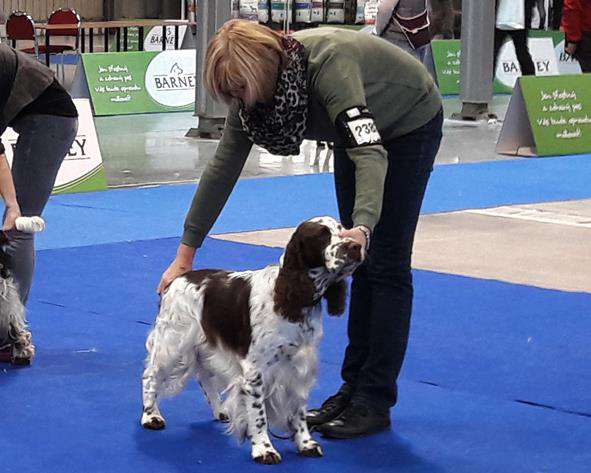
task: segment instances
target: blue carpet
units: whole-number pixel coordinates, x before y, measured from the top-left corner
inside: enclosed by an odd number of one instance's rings
[[[194,185],[169,186],[56,196],[51,199],[45,214],[49,229],[38,238],[40,249],[71,247],[116,242],[173,237],[181,235],[183,221],[195,189]],[[565,157],[514,160],[455,165],[437,166],[431,179],[423,207],[423,213],[430,213],[504,205],[591,198],[591,154]],[[294,226],[303,220],[316,215],[337,215],[332,174],[316,174],[312,175],[240,180],[213,230],[217,233],[256,230]]]
[[[417,271],[414,321],[410,348],[401,383],[400,402],[393,414],[394,430],[371,438],[345,442],[323,440],[326,456],[320,460],[299,458],[288,441],[275,441],[284,457],[283,471],[365,472],[370,471],[488,473],[554,472],[587,473],[591,452],[587,447],[591,432],[588,404],[590,349],[585,336],[591,325],[588,312],[591,296],[558,292],[427,272]],[[198,470],[215,472],[235,470],[258,471],[265,468],[251,463],[247,446],[237,447],[210,418],[207,406],[194,382],[185,393],[161,405],[170,425],[162,432],[143,431],[138,422],[141,411],[141,377],[145,338],[155,315],[157,300],[154,290],[161,271],[167,265],[179,240],[167,239],[39,251],[37,278],[28,311],[39,355],[33,368],[0,370],[0,403],[4,427],[0,432],[0,447],[9,454],[0,465],[0,472],[89,472],[148,471],[171,472]],[[281,251],[208,239],[197,263],[198,267],[255,268],[277,261]],[[320,380],[311,397],[315,404],[338,387],[338,370],[345,342],[345,319],[326,319],[326,334],[321,347]],[[526,405],[515,400],[547,405],[556,409]]]

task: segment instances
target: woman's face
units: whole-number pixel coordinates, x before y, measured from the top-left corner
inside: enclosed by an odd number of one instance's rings
[[[271,103],[276,89],[279,71],[279,61],[275,52],[270,52],[270,59],[269,57],[267,72],[265,76],[265,80],[259,83],[260,87],[257,92],[256,97],[249,97],[247,89],[245,85],[240,86],[228,91],[228,95],[235,99],[239,100],[248,107],[253,107],[256,103],[267,104]]]
[[[246,90],[244,86],[234,89],[228,91],[228,95],[232,97],[233,99],[237,99],[243,102],[244,102],[246,93]]]

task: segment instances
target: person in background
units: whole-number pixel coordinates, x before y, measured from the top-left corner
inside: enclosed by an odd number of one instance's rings
[[[383,0],[379,2],[375,23],[375,34],[383,38],[413,55],[425,65],[431,38],[429,28],[429,16],[427,0]]]
[[[431,39],[454,39],[455,36],[454,31],[455,13],[453,2],[452,0],[431,0],[427,2],[429,12],[430,24],[429,28],[431,36]]]
[[[565,51],[579,61],[582,71],[587,73],[591,72],[591,0],[565,0],[564,5],[561,23],[561,28],[565,33],[566,40],[565,45]]]
[[[303,138],[334,142],[334,179],[341,222],[345,226],[342,236],[351,238],[367,249],[368,257],[352,276],[349,309],[349,341],[341,372],[344,382],[337,394],[329,398],[320,408],[309,412],[307,420],[326,436],[338,438],[356,437],[390,428],[390,409],[397,401],[396,382],[404,357],[408,340],[413,292],[410,264],[413,241],[422,201],[442,135],[443,112],[441,98],[432,78],[420,63],[399,48],[374,36],[328,27],[304,30],[285,36],[257,23],[232,19],[220,28],[206,50],[204,84],[213,96],[229,104],[225,128],[215,154],[207,165],[185,221],[184,232],[174,260],[162,275],[158,290],[161,294],[174,279],[192,268],[196,252],[215,222],[233,189],[254,142],[275,154],[297,155]]]
[[[35,261],[34,234],[15,230],[15,220],[20,216],[41,216],[53,188],[58,171],[75,138],[78,124],[78,113],[70,96],[54,77],[53,72],[40,62],[1,43],[0,46],[0,135],[10,126],[20,135],[13,149],[12,171],[9,169],[4,146],[0,140],[0,190],[5,206],[2,229],[10,239],[5,251],[11,256],[12,271],[22,303],[26,303],[32,283]],[[0,350],[0,360],[10,360],[11,346],[2,346]],[[30,333],[26,340],[31,343]]]
[[[510,36],[514,44],[516,54],[520,67],[522,75],[535,75],[535,66],[529,51],[527,42],[528,34],[527,28],[525,27],[528,23],[528,10],[531,17],[531,8],[527,8],[528,0],[514,0],[525,2],[525,24],[523,29],[502,30],[495,26],[494,39],[494,49],[493,78],[495,74],[498,58],[498,54],[507,36]],[[496,0],[495,9],[498,10],[499,0]]]
[[[537,29],[544,30],[546,26],[546,8],[544,0],[526,0],[525,4],[526,24],[526,29],[532,29],[533,10],[535,7],[538,13],[538,17],[539,21]]]
[[[564,0],[553,0],[551,3],[551,14],[549,15],[551,19],[549,26],[549,29],[554,30],[559,30],[561,26],[561,22]]]

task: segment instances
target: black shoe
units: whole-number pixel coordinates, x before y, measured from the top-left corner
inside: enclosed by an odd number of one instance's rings
[[[306,420],[309,428],[317,426],[333,420],[341,414],[349,404],[351,397],[351,389],[345,384],[336,394],[326,399],[319,409],[312,409],[307,412]]]
[[[346,439],[358,437],[383,431],[390,427],[390,416],[388,411],[382,412],[375,411],[363,404],[352,402],[337,418],[317,427],[316,430],[326,437],[341,439]]]

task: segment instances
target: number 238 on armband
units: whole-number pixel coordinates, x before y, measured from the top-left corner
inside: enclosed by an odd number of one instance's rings
[[[337,127],[341,135],[345,139],[347,148],[351,148],[382,143],[381,137],[378,130],[371,112],[365,107],[353,107],[342,112],[337,118]]]

